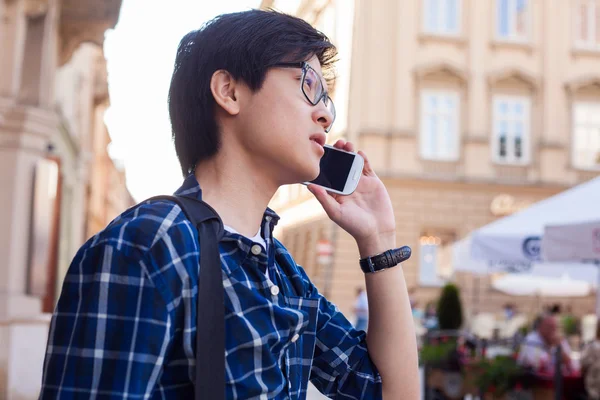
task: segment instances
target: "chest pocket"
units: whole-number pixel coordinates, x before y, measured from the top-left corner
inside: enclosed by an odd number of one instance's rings
[[[283,276],[279,276],[285,307],[302,315],[303,323],[302,328],[290,337],[284,356],[285,362],[282,366],[288,380],[288,391],[290,399],[305,398],[305,393],[301,394],[297,390],[305,389],[310,375],[311,363],[314,353],[316,341],[317,319],[320,298],[311,298],[311,293],[307,291],[307,287],[299,273],[298,268],[287,252],[278,252],[275,257],[277,266],[283,271]]]
[[[304,393],[301,397],[299,393],[293,391],[304,387],[309,378],[311,366],[309,361],[313,358],[316,341],[316,325],[319,303],[319,299],[315,298],[307,298],[295,296],[286,296],[284,300],[287,307],[299,311],[306,319],[307,323],[301,331],[293,335],[290,340],[290,344],[286,350],[285,359],[285,368],[287,373],[289,394],[291,398],[304,398]]]

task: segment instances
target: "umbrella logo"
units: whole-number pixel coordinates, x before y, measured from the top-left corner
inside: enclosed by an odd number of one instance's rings
[[[526,258],[533,261],[540,260],[541,240],[540,236],[531,236],[533,237],[528,237],[524,240],[523,245],[523,252]]]
[[[532,267],[532,263],[528,261],[494,261],[490,260],[488,263],[489,269],[494,272],[524,273],[530,271]]]
[[[600,254],[600,229],[594,229],[592,233],[592,237],[593,243],[594,252]]]

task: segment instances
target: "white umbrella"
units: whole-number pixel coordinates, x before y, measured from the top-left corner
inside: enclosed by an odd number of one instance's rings
[[[471,253],[474,259],[477,259],[509,264],[527,264],[533,261],[541,261],[541,240],[545,226],[570,224],[576,222],[600,221],[600,177],[591,180],[539,202],[515,214],[498,220],[475,231],[472,235]]]
[[[491,286],[495,289],[510,295],[517,296],[529,296],[534,295],[556,297],[583,297],[589,295],[591,291],[591,285],[584,281],[573,280],[566,274],[557,279],[557,278],[542,277],[529,274],[508,274],[493,281]]]
[[[596,220],[588,221],[574,221],[568,224],[557,224],[545,226],[543,238],[541,243],[543,251],[543,258],[550,262],[560,261],[588,263],[593,263],[600,269],[600,217]],[[600,296],[597,295],[596,302],[596,314],[600,316]],[[600,209],[600,202],[596,207]],[[599,273],[597,278],[600,279]]]
[[[453,271],[458,272],[468,272],[476,275],[474,286],[474,309],[478,310],[479,299],[481,295],[480,280],[479,276],[500,272],[501,273],[512,272],[506,276],[512,279],[516,276],[523,275],[540,279],[552,280],[553,283],[563,276],[568,272],[568,276],[574,280],[592,283],[596,283],[598,273],[597,269],[581,263],[540,263],[542,262],[514,263],[491,262],[480,260],[476,260],[471,257],[471,235],[453,244],[452,248],[453,256],[452,261]]]
[[[600,219],[593,221],[587,221],[575,222],[570,224],[554,225],[549,225],[545,227],[542,241],[543,259],[550,261],[566,261],[593,262],[600,261]],[[595,206],[600,209],[600,202]]]
[[[541,240],[546,224],[563,224],[574,221],[600,220],[600,177],[599,177],[539,202],[513,215],[500,219],[477,230],[469,236],[453,245],[453,271],[466,271],[481,275],[495,272],[526,273],[536,276],[559,277],[567,271],[572,278],[595,284],[599,277],[597,269],[578,262],[564,262],[559,264],[542,262],[541,255]]]
[[[540,277],[555,278],[561,278],[566,272],[571,279],[582,281],[595,285],[598,280],[598,272],[592,265],[575,262],[524,262],[518,263],[504,262],[497,262],[473,259],[471,256],[471,235],[453,244],[453,258],[452,262],[454,271],[473,273],[479,275],[487,275],[493,273],[516,273],[527,274]]]

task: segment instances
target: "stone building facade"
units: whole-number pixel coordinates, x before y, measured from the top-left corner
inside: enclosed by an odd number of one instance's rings
[[[403,0],[304,0],[295,2],[263,1],[263,8],[272,7],[302,17],[328,35],[340,50],[334,100],[339,116],[328,141],[343,137],[363,149],[390,192],[395,209],[398,244],[412,246],[413,257],[403,265],[407,281],[421,307],[436,298],[444,277],[452,276],[460,284],[467,311],[499,311],[502,304],[511,299],[489,288],[492,277],[479,278],[453,272],[451,244],[485,224],[600,174],[600,18],[600,2],[593,0],[570,0],[550,3],[542,0]],[[272,205],[283,216],[277,233],[323,291],[345,312],[351,315],[356,287],[365,285],[358,264],[358,253],[351,237],[330,223],[308,191],[301,186],[282,187]],[[583,313],[593,309],[592,298],[572,300],[543,299],[571,305],[574,311]],[[539,306],[540,300],[527,298],[517,300],[524,312]],[[318,243],[330,245],[333,255],[320,258]]]
[[[103,114],[109,104],[106,67],[102,47],[106,30],[116,25],[122,0],[0,0],[0,148],[0,399],[32,399],[38,396],[50,314],[55,304],[57,292],[69,263],[76,251],[92,232],[102,225],[119,210],[127,207],[132,201],[126,188],[123,173],[107,155],[107,145],[110,140],[103,122]]]

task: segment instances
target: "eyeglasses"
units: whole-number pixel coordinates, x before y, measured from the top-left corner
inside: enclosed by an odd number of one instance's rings
[[[293,68],[302,68],[301,88],[305,97],[311,105],[316,106],[322,100],[332,116],[331,122],[325,130],[326,134],[330,131],[336,116],[335,106],[327,91],[319,74],[306,62],[299,62],[297,63],[278,63],[272,66],[274,67]]]

